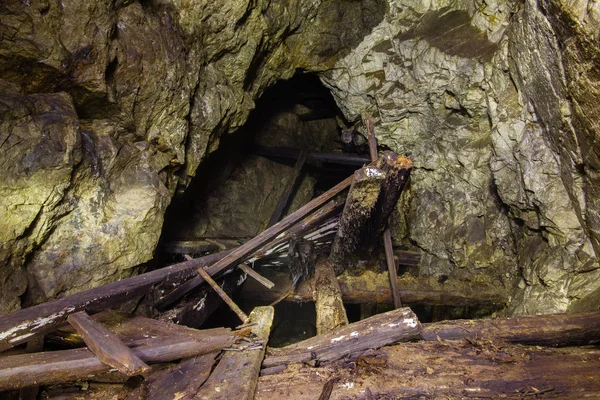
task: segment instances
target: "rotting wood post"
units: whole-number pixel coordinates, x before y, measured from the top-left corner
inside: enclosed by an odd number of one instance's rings
[[[274,315],[274,307],[257,307],[250,313],[251,331],[263,343],[258,348],[253,347],[239,351],[227,351],[223,356],[206,382],[201,388],[194,399],[210,400],[217,399],[229,400],[230,399],[253,400],[261,367],[264,357],[266,345],[268,341]]]
[[[340,327],[348,325],[348,319],[342,299],[342,294],[333,269],[327,259],[320,259],[316,265],[315,271],[313,299],[315,300],[317,336],[323,334]]]
[[[289,201],[290,196],[294,187],[300,176],[303,167],[306,161],[307,155],[307,150],[302,150],[299,155],[292,172],[292,174],[288,180],[284,189],[277,204],[275,209],[268,222],[267,227],[270,227],[279,221],[284,210]]]
[[[69,323],[82,337],[88,348],[104,363],[116,369],[127,376],[144,375],[152,369],[138,357],[113,333],[108,329],[92,319],[85,311],[82,311],[71,315],[67,319]]]
[[[367,222],[371,216],[376,205],[381,190],[381,186],[385,178],[385,173],[379,168],[372,166],[366,166],[354,173],[354,178],[347,197],[344,209],[341,216],[338,230],[333,243],[329,259],[337,275],[341,274],[346,267],[351,255],[358,247],[362,239],[362,235]]]

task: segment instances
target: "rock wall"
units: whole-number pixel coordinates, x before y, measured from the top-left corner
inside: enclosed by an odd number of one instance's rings
[[[508,314],[525,314],[557,312],[580,308],[576,304],[600,286],[597,253],[597,212],[598,132],[594,118],[598,83],[596,74],[598,46],[594,38],[598,31],[595,4],[517,2],[417,2],[406,0],[391,3],[385,19],[354,51],[321,76],[350,120],[367,110],[377,116],[377,135],[381,143],[399,152],[411,154],[415,164],[409,191],[401,203],[401,217],[396,224],[395,239],[419,247],[427,254],[420,268],[421,274],[458,276],[476,280],[491,280],[506,287],[509,295]],[[586,308],[597,308],[599,303],[587,302]]]
[[[420,273],[497,282],[508,290],[510,315],[597,308],[600,285],[597,253],[600,249],[598,112],[600,87],[598,72],[598,4],[558,0],[494,1],[464,0],[282,0],[217,0],[213,1],[171,0],[28,1],[8,0],[0,4],[0,214],[0,305],[3,312],[105,283],[136,273],[133,267],[150,259],[159,237],[166,209],[177,187],[187,187],[199,164],[219,146],[220,137],[243,125],[258,96],[278,79],[291,77],[297,69],[318,72],[350,122],[367,110],[376,116],[379,142],[398,152],[410,154],[416,163],[410,188],[402,200],[394,229],[396,241],[416,246],[425,251]]]

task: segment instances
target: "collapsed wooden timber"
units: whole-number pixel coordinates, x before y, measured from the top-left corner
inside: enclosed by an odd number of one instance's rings
[[[351,165],[358,167],[360,167],[370,162],[370,157],[346,153],[324,152],[308,151],[306,157],[306,161],[310,163],[318,163],[322,162],[334,164]],[[251,150],[256,154],[267,157],[287,158],[292,159],[298,159],[302,151],[296,148],[284,147],[271,147],[255,145],[255,147]]]
[[[315,302],[317,335],[320,335],[340,327],[348,325],[349,321],[343,304],[341,291],[332,266],[326,259],[320,259],[316,264],[314,280],[314,288],[313,297]]]
[[[403,301],[407,304],[422,304],[438,306],[473,307],[495,310],[501,309],[505,304],[507,299],[506,294],[496,285],[449,279],[442,283],[437,278],[429,277],[414,277],[405,275],[397,279],[399,288]],[[345,273],[337,277],[344,303],[378,303],[393,304],[388,275],[387,273],[376,273],[372,271],[365,271],[362,275],[355,276]],[[253,299],[267,302],[274,301],[285,293],[290,284],[288,273],[261,271],[265,276],[276,284],[272,290],[266,290],[254,282],[248,281],[242,286],[239,296],[243,299]],[[312,281],[299,284],[298,289],[286,297],[286,301],[305,302],[313,301],[313,293],[314,283]]]

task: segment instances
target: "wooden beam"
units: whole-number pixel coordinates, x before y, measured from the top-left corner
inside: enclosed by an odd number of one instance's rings
[[[87,347],[78,349],[66,350],[2,357],[0,365],[0,391],[15,389],[36,385],[60,384],[88,378],[89,376],[107,372],[112,369],[101,361]],[[147,363],[169,362],[178,359],[192,357],[203,354],[213,353],[231,345],[235,340],[231,331],[218,336],[214,330],[212,335],[208,337],[202,333],[197,337],[189,336],[176,336],[152,338],[146,338],[130,343],[136,347],[132,349],[136,356]]]
[[[64,322],[70,314],[83,310],[93,313],[115,306],[123,302],[144,294],[157,284],[176,286],[195,275],[197,266],[204,264],[210,264],[230,253],[230,251],[225,251],[189,261],[184,262],[81,292],[59,299],[28,308],[6,315],[0,316],[0,352],[30,340],[37,335],[42,335],[51,331]]]
[[[116,369],[123,374],[128,376],[143,375],[149,372],[151,368],[135,355],[117,336],[104,326],[90,318],[88,314],[83,311],[69,315],[68,321],[82,337],[85,343],[92,353],[98,357],[103,363]]]
[[[254,394],[260,371],[274,316],[274,307],[257,307],[250,313],[250,320],[253,324],[251,333],[263,343],[259,346],[253,346],[248,349],[241,349],[241,351],[227,351],[206,382],[200,389],[195,399],[222,399],[227,400],[231,399],[250,400],[254,399]]]
[[[390,287],[393,299],[394,308],[398,308],[402,307],[401,297],[398,285],[397,265],[394,259],[393,246],[391,233],[388,226],[384,229],[383,237],[384,247],[386,258],[386,264],[390,283]]]
[[[508,318],[495,318],[476,320],[458,320],[424,324],[423,339],[432,341],[465,339],[474,340],[491,340],[530,345],[549,346],[556,347],[561,346],[596,345],[600,343],[600,311],[570,314],[558,314],[514,317]]]
[[[422,304],[438,306],[443,305],[448,306],[486,308],[492,311],[501,309],[506,304],[507,294],[497,285],[492,285],[450,278],[441,284],[435,277],[403,276],[397,279],[403,301],[407,304]],[[342,294],[343,302],[348,303],[380,303],[393,304],[388,274],[366,271],[357,277],[345,273],[337,277]],[[290,285],[289,274],[284,272],[269,272],[265,269],[260,272],[274,282],[276,286],[271,290],[264,290],[264,288],[249,280],[243,284],[239,295],[243,299],[252,299],[267,302],[273,301],[282,296]],[[305,302],[313,301],[311,284],[301,283],[296,290],[287,297],[286,301]]]
[[[275,209],[272,214],[268,222],[267,227],[270,227],[279,221],[287,204],[298,179],[300,176],[303,167],[306,161],[307,155],[307,150],[302,150],[299,155],[297,159],[291,175],[288,180],[280,197]]]
[[[217,294],[229,307],[238,317],[241,321],[243,323],[247,322],[248,317],[226,293],[219,286],[201,266],[198,270],[199,276],[201,276],[211,287]]]
[[[320,152],[312,151],[307,153],[307,162],[311,163],[322,162],[360,167],[370,162],[369,157],[349,153],[329,152]],[[256,145],[252,150],[254,154],[256,154],[267,157],[275,157],[282,158],[297,159],[301,151],[300,149],[287,147],[269,147]]]
[[[349,177],[320,196],[314,199],[293,213],[287,216],[281,221],[266,230],[234,250],[210,267],[208,271],[210,275],[214,275],[228,268],[233,267],[251,256],[253,252],[259,249],[275,239],[281,233],[287,230],[295,224],[325,204],[342,191],[349,187],[352,182],[353,177]],[[177,296],[181,297],[205,281],[201,276],[196,276],[178,289]]]
[[[385,173],[378,168],[371,166],[367,166],[355,172],[353,181],[348,194],[342,215],[340,219],[339,227],[332,246],[329,259],[335,271],[338,275],[346,269],[351,255],[356,250],[363,239],[362,235],[368,220],[371,216],[376,204],[381,190],[381,186],[385,178]]]
[[[325,259],[320,259],[316,265],[315,272],[313,297],[315,301],[317,336],[326,333],[340,327],[348,325],[348,320],[342,300],[342,296],[341,291],[331,264]]]
[[[161,245],[161,248],[164,252],[178,254],[197,254],[216,251],[220,249],[219,245],[213,242],[202,240],[180,240],[178,241],[174,241],[166,242]]]
[[[262,276],[257,272],[249,266],[246,264],[240,264],[239,267],[240,271],[241,270],[249,276],[268,289],[272,289],[275,285],[275,284],[266,278]]]
[[[379,348],[393,343],[421,338],[421,325],[416,316],[409,308],[402,308],[368,318],[334,330],[329,332],[280,349],[270,349],[268,355],[263,362],[263,367],[267,368],[283,364],[312,362],[316,364],[338,360],[349,354],[375,348]]]

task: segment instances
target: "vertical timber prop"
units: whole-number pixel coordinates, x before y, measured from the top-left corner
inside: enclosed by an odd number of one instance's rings
[[[327,259],[321,259],[316,263],[315,273],[313,298],[315,299],[317,335],[321,335],[339,327],[345,326],[349,323],[343,302],[341,290],[332,266]]]
[[[337,275],[341,274],[346,267],[353,252],[358,248],[361,243],[365,226],[372,215],[378,200],[381,190],[381,188],[386,176],[384,171],[374,166],[369,165],[355,172],[353,181],[348,194],[343,212],[340,221],[338,230],[333,243],[329,259]]]
[[[252,334],[260,340],[263,344],[246,348],[227,351],[223,356],[206,382],[200,389],[194,399],[227,399],[252,400],[254,395],[269,336],[274,315],[274,307],[256,307],[249,315]]]

